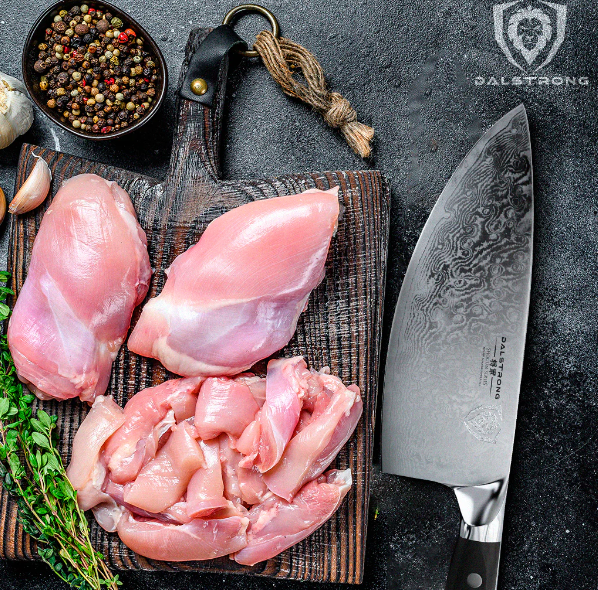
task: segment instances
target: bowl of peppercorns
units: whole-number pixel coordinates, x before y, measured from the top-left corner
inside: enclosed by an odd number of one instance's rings
[[[24,81],[32,98],[40,109],[57,124],[78,136],[94,140],[106,140],[129,133],[150,120],[162,104],[167,88],[167,69],[162,53],[147,31],[125,12],[106,2],[76,2],[68,0],[51,5],[38,19],[32,28],[25,44],[22,63]]]

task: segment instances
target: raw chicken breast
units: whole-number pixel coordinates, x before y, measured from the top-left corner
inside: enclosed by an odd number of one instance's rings
[[[296,195],[255,201],[231,210],[209,224],[198,243],[176,258],[168,272],[168,279],[160,295],[147,303],[128,342],[129,349],[137,354],[157,358],[169,370],[184,376],[213,376],[232,375],[243,371],[282,348],[292,338],[300,314],[305,309],[310,292],[322,281],[330,241],[337,225],[339,211],[338,188],[327,191],[312,190]]]
[[[318,397],[327,401],[324,409],[318,408],[318,400],[315,407],[319,413],[314,412],[309,422],[291,439],[280,460],[272,469],[263,475],[264,481],[270,490],[280,497],[289,501],[305,483],[317,477],[327,468],[351,435],[361,415],[363,407],[358,387],[354,386],[345,387],[338,378],[328,375],[313,374],[313,379],[321,382],[331,395],[323,391]]]
[[[222,433],[226,433],[238,438],[249,424],[254,420],[256,414],[259,410],[259,406],[255,399],[249,386],[243,380],[222,377],[206,379],[199,392],[195,415],[195,425],[202,439],[207,440],[217,437]]]
[[[195,438],[197,434],[192,426],[187,422],[182,422],[172,428],[170,436],[163,447],[159,450],[155,458],[143,467],[134,482],[125,486],[124,495],[124,502],[149,512],[158,513],[175,504],[184,494],[193,475],[204,463],[204,457],[199,445]]]
[[[218,519],[195,519],[185,524],[168,524],[153,520],[139,520],[128,512],[119,520],[117,532],[120,538],[125,545],[142,556],[152,559],[178,562],[211,559],[241,550],[246,544],[246,529],[249,521],[246,517],[234,516]]]
[[[199,378],[169,380],[157,386],[144,389],[129,400],[124,408],[125,420],[123,426],[112,436],[105,446],[104,454],[111,478],[115,483],[124,484],[133,480],[144,465],[156,455],[161,437],[167,433],[173,425],[194,415],[198,392],[203,379]]]
[[[67,469],[67,475],[72,486],[77,492],[77,499],[81,510],[87,510],[110,498],[101,491],[105,475],[105,468],[99,461],[100,452],[105,442],[125,422],[125,416],[122,408],[115,403],[111,397],[98,396],[89,412],[76,433],[73,441],[71,461]]]
[[[352,480],[350,470],[341,471],[332,470],[305,485],[290,503],[273,495],[267,498],[263,503],[253,506],[248,515],[250,523],[247,533],[247,546],[233,557],[239,564],[252,565],[271,558],[308,536],[330,518],[337,509],[351,486]]]
[[[134,308],[144,299],[148,289],[151,273],[145,233],[138,224],[134,209],[127,193],[116,184],[92,174],[83,174],[66,181],[60,189],[45,214],[34,243],[27,279],[20,292],[9,324],[8,341],[19,377],[38,397],[64,399],[78,397],[92,403],[96,396],[104,393],[108,386],[112,364],[126,335]]]

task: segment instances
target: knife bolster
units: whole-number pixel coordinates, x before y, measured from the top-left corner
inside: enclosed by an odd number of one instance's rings
[[[475,486],[459,487],[455,487],[454,491],[458,501],[462,517],[464,521],[473,527],[478,527],[490,524],[496,517],[504,503],[505,498],[508,485],[508,478],[503,478],[487,484]]]

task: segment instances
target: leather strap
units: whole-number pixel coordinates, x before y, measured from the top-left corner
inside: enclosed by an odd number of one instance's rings
[[[191,58],[187,72],[180,91],[181,96],[208,107],[212,107],[216,92],[220,69],[223,61],[232,49],[248,49],[244,40],[228,25],[221,25],[213,30],[205,39]],[[195,95],[191,89],[191,83],[198,78],[204,79],[207,84],[207,91],[202,95]]]

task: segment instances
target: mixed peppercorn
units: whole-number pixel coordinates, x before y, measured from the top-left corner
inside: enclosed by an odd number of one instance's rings
[[[105,134],[126,128],[148,113],[152,108],[156,99],[159,74],[156,56],[146,49],[143,39],[132,28],[126,27],[120,17],[83,4],[66,10],[60,10],[51,26],[45,30],[45,40],[38,45],[39,53],[33,69],[40,75],[39,87],[47,99],[46,106],[57,111],[62,121],[70,123],[73,128],[97,134]]]

